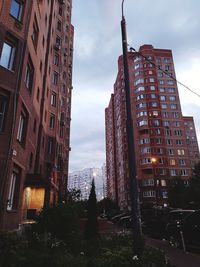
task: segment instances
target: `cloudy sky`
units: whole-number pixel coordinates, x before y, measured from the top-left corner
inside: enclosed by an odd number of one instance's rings
[[[104,111],[108,104],[110,95],[113,91],[113,85],[115,81],[117,72],[117,63],[118,57],[121,53],[121,34],[120,30],[121,10],[121,0],[73,0],[73,13],[72,22],[75,28],[74,47],[73,93],[72,106],[71,142],[70,169],[72,171],[90,167],[100,167],[105,161],[105,140]],[[200,36],[199,32],[200,24],[200,0],[155,0],[151,1],[147,0],[125,0],[125,5],[124,9],[127,23],[128,41],[130,45],[138,50],[141,45],[146,44],[151,44],[156,48],[161,48],[172,49],[175,64],[177,79],[186,84],[195,91],[200,94]],[[179,92],[181,100],[183,115],[194,116],[197,134],[200,142],[200,99],[189,92],[181,86],[179,86]]]

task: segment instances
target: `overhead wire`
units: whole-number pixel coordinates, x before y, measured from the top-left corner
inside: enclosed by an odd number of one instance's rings
[[[142,54],[132,47],[130,47],[130,51],[134,51],[135,52],[141,56],[147,61],[153,65],[163,73],[169,77],[173,80],[175,81],[186,89],[190,91],[192,93],[199,97],[200,97],[200,94],[199,94],[193,90],[189,87],[178,80],[173,76],[172,77],[171,73],[167,73],[169,72],[164,70],[163,69],[152,61],[147,57]]]

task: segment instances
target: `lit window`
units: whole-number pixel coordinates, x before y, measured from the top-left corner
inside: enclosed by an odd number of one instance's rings
[[[10,13],[14,18],[20,21],[21,21],[22,17],[23,5],[21,1],[19,0],[12,0],[11,4]]]
[[[178,155],[185,155],[185,153],[184,149],[178,149],[177,151]]]
[[[161,180],[161,186],[165,187],[166,185],[166,180]]]
[[[0,65],[6,68],[6,69],[13,70],[14,66],[14,62],[15,56],[16,48],[15,44],[8,41],[9,42],[5,41],[7,42],[4,42],[2,51],[0,61]]]
[[[8,98],[6,96],[2,95],[0,95],[0,131],[1,133],[4,129],[5,122],[6,112],[8,102]]]
[[[176,165],[176,161],[174,159],[170,159],[170,165],[172,166]]]

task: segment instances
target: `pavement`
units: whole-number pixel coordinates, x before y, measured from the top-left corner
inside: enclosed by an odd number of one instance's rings
[[[200,267],[200,254],[189,253],[189,252],[184,253],[183,250],[170,246],[168,242],[166,241],[156,239],[148,238],[150,237],[145,237],[146,243],[146,245],[162,250],[170,261],[170,263],[176,267]],[[105,234],[117,233],[127,231],[119,227],[118,227],[111,222],[106,220],[107,219],[98,218],[99,227],[100,233]]]
[[[200,255],[198,254],[189,253],[189,252],[184,253],[183,250],[170,246],[167,241],[160,240],[154,239],[147,237],[146,240],[146,244],[152,247],[157,248],[161,250],[165,253],[171,264],[176,266],[177,267],[200,267]]]

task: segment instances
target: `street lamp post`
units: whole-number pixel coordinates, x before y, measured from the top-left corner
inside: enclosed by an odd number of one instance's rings
[[[124,75],[125,90],[126,104],[126,112],[127,116],[126,121],[127,136],[128,150],[129,176],[130,195],[131,205],[132,226],[133,240],[133,251],[134,255],[140,257],[142,250],[142,237],[140,221],[139,202],[139,196],[137,179],[136,174],[136,162],[135,155],[134,138],[132,118],[131,110],[130,91],[129,75],[128,60],[127,45],[126,24],[123,7],[124,3],[124,0],[122,2],[122,18],[121,23],[122,43],[123,53]]]

